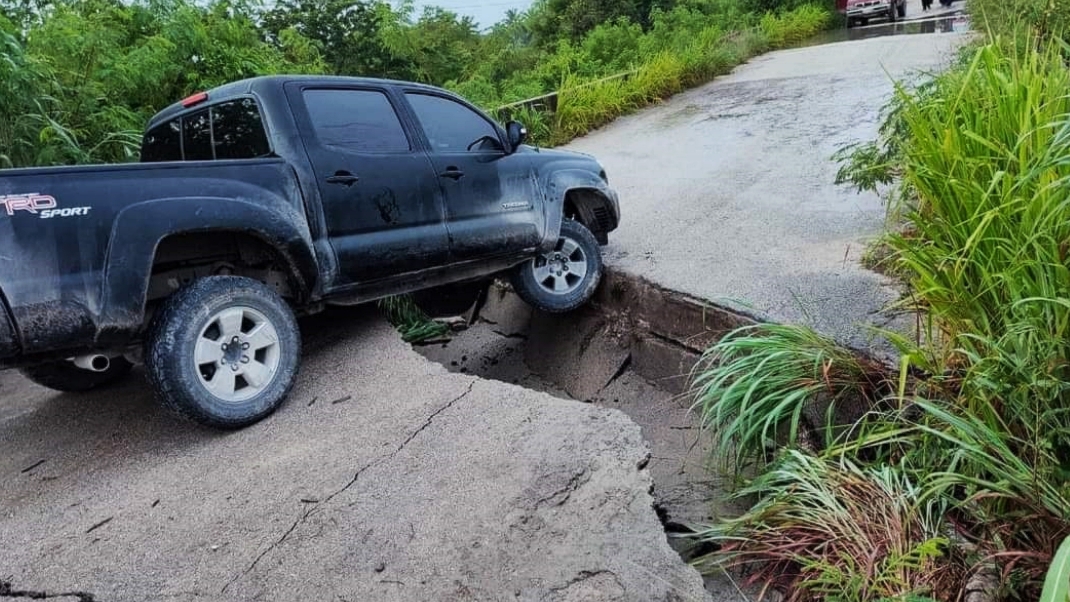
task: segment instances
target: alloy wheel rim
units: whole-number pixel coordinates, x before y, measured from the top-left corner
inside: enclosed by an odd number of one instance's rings
[[[194,366],[202,385],[215,397],[225,402],[238,403],[251,399],[271,385],[277,375],[281,358],[281,352],[278,331],[268,318],[258,310],[243,305],[224,309],[213,315],[201,330],[194,351]]]
[[[554,250],[539,256],[532,262],[531,267],[536,283],[544,290],[555,295],[566,295],[573,292],[579,288],[585,280],[588,269],[587,257],[582,247],[575,241],[568,237],[561,237]]]

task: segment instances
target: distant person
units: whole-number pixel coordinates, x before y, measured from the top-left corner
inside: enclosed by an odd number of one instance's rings
[[[922,5],[923,11],[927,11],[931,9],[932,5],[932,0],[922,0]]]

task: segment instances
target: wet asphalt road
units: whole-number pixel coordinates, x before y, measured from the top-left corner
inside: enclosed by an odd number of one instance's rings
[[[594,154],[605,164],[612,185],[620,191],[623,220],[607,251],[607,264],[672,289],[776,321],[812,324],[819,330],[861,347],[871,345],[865,324],[885,325],[890,318],[878,312],[899,295],[892,282],[859,266],[866,241],[881,231],[886,213],[880,197],[833,184],[837,167],[829,158],[844,144],[872,139],[877,134],[879,110],[893,91],[892,77],[906,77],[947,64],[965,35],[953,33],[891,36],[774,52],[757,58],[726,77],[617,122],[571,144],[570,148]]]

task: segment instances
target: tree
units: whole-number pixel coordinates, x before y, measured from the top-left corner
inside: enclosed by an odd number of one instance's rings
[[[134,160],[141,130],[150,115],[194,91],[253,76],[279,73],[324,71],[322,60],[295,31],[283,34],[281,48],[267,42],[253,20],[253,9],[245,3],[218,0],[203,7],[190,0],[154,0],[125,3],[120,0],[66,0],[52,4],[45,17],[32,23],[26,32],[24,46],[9,33],[1,51],[11,74],[1,73],[0,93],[9,86],[20,86],[19,94],[4,94],[0,104],[1,117],[20,132],[16,140],[5,142],[0,134],[0,154],[7,154],[11,163],[20,165]]]
[[[532,26],[541,44],[552,43],[561,38],[577,41],[594,28],[603,23],[618,21],[622,18],[645,27],[649,25],[650,14],[654,8],[669,9],[676,3],[672,0],[539,0],[532,10]]]
[[[264,15],[263,26],[273,40],[280,41],[285,30],[295,31],[313,42],[317,47],[333,73],[340,75],[408,78],[415,69],[412,63],[394,53],[386,44],[382,32],[393,11],[386,2],[359,0],[282,0],[275,8]]]
[[[426,7],[418,20],[412,23],[412,4],[406,1],[395,14],[395,21],[384,28],[384,36],[390,49],[397,55],[402,56],[413,65],[415,79],[428,83],[440,85],[472,75],[475,64],[481,60],[482,39],[472,18],[459,16],[455,13],[436,7]]]

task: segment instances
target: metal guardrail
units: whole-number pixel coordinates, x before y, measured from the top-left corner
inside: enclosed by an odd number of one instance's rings
[[[504,105],[493,110],[494,114],[507,119],[516,111],[522,109],[528,109],[552,114],[557,111],[559,95],[562,91],[556,91],[544,95]],[[615,80],[625,80],[639,73],[639,68],[630,71],[617,74],[582,84],[570,89],[579,89]]]

